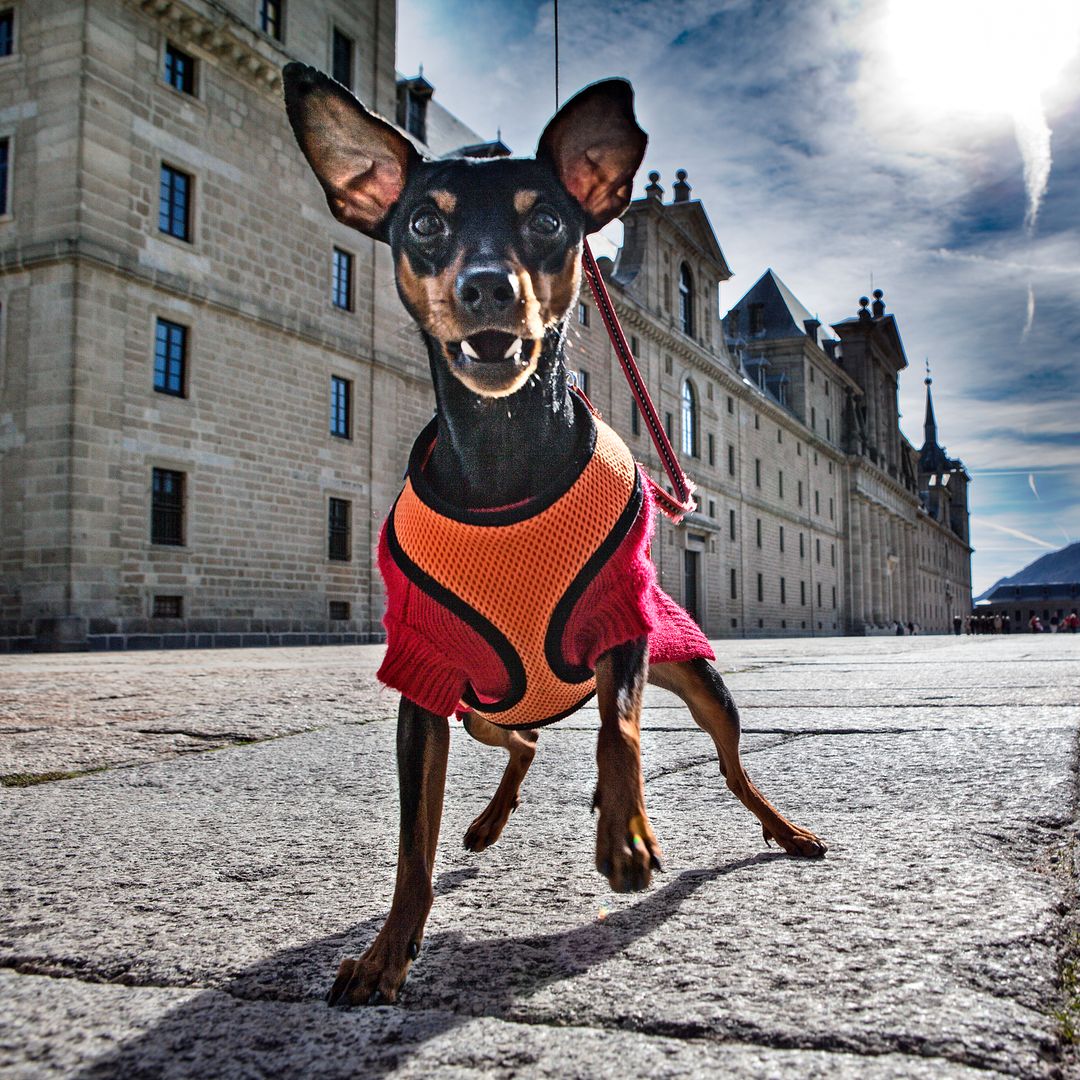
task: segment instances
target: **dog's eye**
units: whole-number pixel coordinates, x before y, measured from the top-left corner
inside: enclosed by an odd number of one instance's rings
[[[420,210],[413,216],[410,226],[414,233],[423,238],[431,238],[445,231],[446,227],[444,220],[438,213],[431,209],[426,208]]]
[[[533,213],[529,221],[529,228],[534,232],[546,236],[550,236],[556,233],[560,227],[560,222],[558,218],[551,210],[539,209]]]

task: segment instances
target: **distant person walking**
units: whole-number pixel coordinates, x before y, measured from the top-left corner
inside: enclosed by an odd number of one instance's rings
[[[1042,633],[1044,630],[1041,621],[1037,615],[1033,614],[1029,621],[1029,628],[1032,633]]]
[[[1080,616],[1074,608],[1066,619],[1064,624],[1069,633],[1076,633],[1080,627]]]
[[[958,636],[961,635],[963,623],[962,617],[957,613],[953,618],[953,624],[954,634]]]

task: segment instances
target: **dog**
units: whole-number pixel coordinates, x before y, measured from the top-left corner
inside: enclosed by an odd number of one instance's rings
[[[465,846],[477,853],[497,840],[518,802],[520,787],[536,751],[539,726],[579,708],[595,691],[599,708],[596,867],[616,892],[643,890],[661,864],[661,850],[646,814],[639,727],[645,681],[676,693],[714,742],[727,786],[760,821],[764,836],[794,856],[823,857],[826,844],[782,816],[752,784],[739,757],[739,713],[696,623],[658,588],[647,553],[653,524],[649,483],[623,444],[569,387],[564,360],[567,326],[580,290],[582,241],[626,210],[647,140],[635,120],[631,84],[614,78],[589,86],[557,110],[531,159],[425,159],[406,136],[316,69],[293,63],[282,74],[291,128],[337,219],[391,247],[399,295],[426,342],[437,405],[436,416],[414,446],[404,487],[383,529],[378,559],[387,587],[387,654],[379,678],[402,692],[398,711],[397,748],[401,815],[396,887],[387,921],[362,957],[343,960],[327,1001],[349,1005],[394,1003],[419,950],[433,899],[432,875],[442,810],[451,714],[458,711],[470,735],[510,755],[496,793],[466,833]]]

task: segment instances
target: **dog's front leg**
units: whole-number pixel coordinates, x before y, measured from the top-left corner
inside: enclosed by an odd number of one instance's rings
[[[640,715],[642,695],[647,675],[647,641],[640,639],[615,648],[601,656],[596,665],[597,693],[601,722],[597,751],[598,783],[594,804],[599,812],[595,866],[617,892],[638,891],[648,886],[653,868],[660,869],[661,851],[646,814],[644,794],[644,781],[640,751]]]
[[[399,706],[397,740],[400,813],[399,849],[396,884],[390,913],[378,936],[361,958],[343,960],[327,1001],[332,1005],[341,1000],[350,1005],[393,1003],[412,963],[418,954],[425,924],[433,901],[432,876],[442,811],[449,744],[448,718],[437,716],[402,698]]]

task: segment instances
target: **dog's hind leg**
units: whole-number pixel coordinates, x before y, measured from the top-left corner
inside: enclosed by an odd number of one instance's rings
[[[441,818],[449,745],[448,718],[434,715],[402,697],[399,707],[397,741],[400,812],[399,849],[395,890],[390,913],[374,942],[359,959],[344,959],[327,1000],[332,1005],[340,1000],[350,1005],[394,1003],[412,961],[418,955],[426,921],[433,901],[432,874]]]
[[[649,669],[649,681],[678,695],[688,706],[697,724],[711,736],[717,749],[721,770],[731,791],[761,822],[766,843],[772,838],[789,854],[808,857],[821,857],[828,848],[816,835],[786,820],[757,789],[744,769],[739,752],[740,727],[739,714],[731,695],[718,672],[703,659],[685,662],[658,664]]]
[[[599,813],[596,848],[596,867],[617,892],[637,891],[648,887],[652,870],[661,868],[661,851],[646,813],[643,774],[640,751],[640,711],[647,667],[647,644],[644,638],[614,648],[601,656],[596,665],[597,696],[601,720],[597,750],[598,782],[594,804]]]
[[[486,745],[505,748],[510,756],[496,791],[490,802],[471,824],[464,837],[464,847],[478,853],[495,843],[511,815],[520,804],[520,787],[535,755],[538,732],[534,730],[513,730],[494,724],[475,713],[469,713],[463,721],[466,731],[474,738]]]

